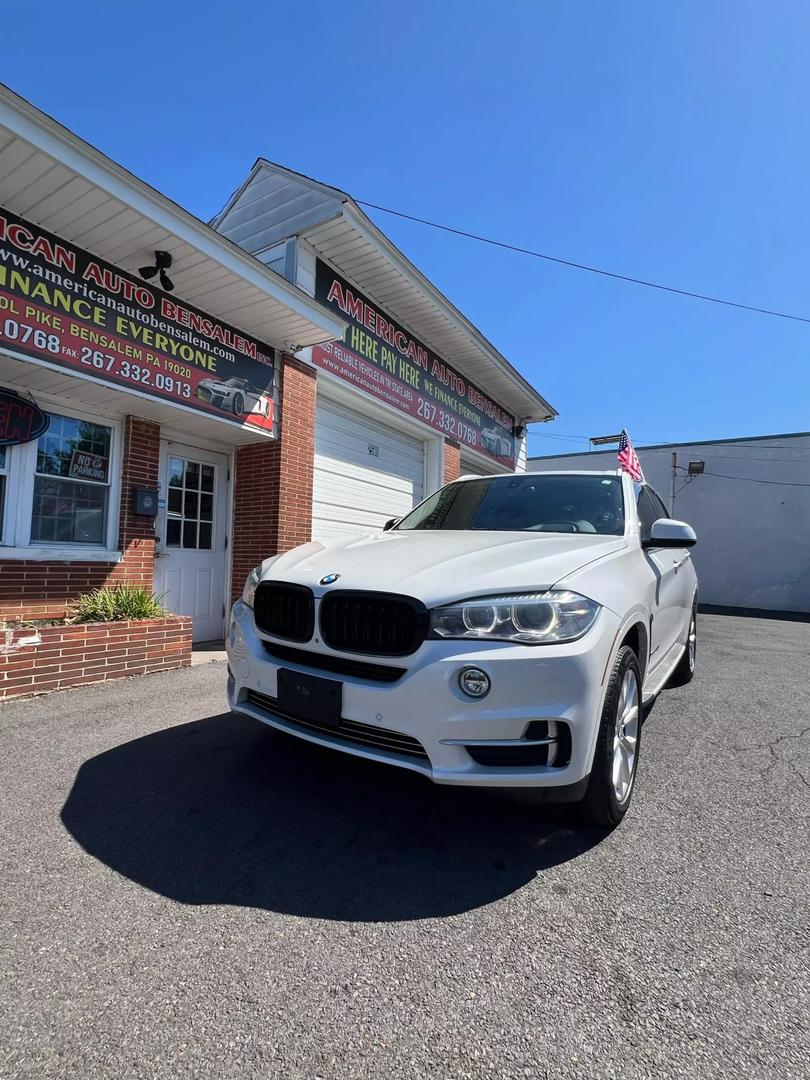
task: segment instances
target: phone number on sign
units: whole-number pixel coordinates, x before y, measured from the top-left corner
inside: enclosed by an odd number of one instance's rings
[[[40,351],[73,360],[77,358],[81,365],[142,386],[147,386],[188,400],[192,393],[190,384],[147,366],[84,346],[78,352],[63,348],[60,336],[12,319],[5,319],[0,325],[0,337],[24,345],[28,344]]]
[[[478,442],[478,433],[476,429],[453,415],[448,413],[426,400],[420,398],[417,402],[417,416],[460,442],[465,442],[471,446],[476,446]]]

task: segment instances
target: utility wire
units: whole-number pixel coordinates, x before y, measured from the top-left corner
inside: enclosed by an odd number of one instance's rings
[[[810,488],[810,483],[790,482],[778,481],[739,476],[734,476],[706,471],[703,474],[704,475],[733,480],[738,480],[771,485]]]
[[[698,300],[765,315],[808,324],[810,318],[789,313],[733,301],[622,274],[601,268],[554,256],[445,225],[363,200],[356,200],[360,205],[386,214],[489,245],[561,265],[629,283]]]

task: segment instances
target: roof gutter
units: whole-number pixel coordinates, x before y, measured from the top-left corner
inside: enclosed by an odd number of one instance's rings
[[[343,193],[344,213],[358,232],[370,243],[382,248],[401,274],[412,284],[426,294],[468,339],[485,354],[492,364],[515,385],[520,392],[535,402],[537,406],[537,411],[519,418],[524,423],[538,423],[553,419],[559,414],[530,384],[418,269],[411,264],[396,247],[351,198]]]
[[[312,341],[285,343],[285,346],[313,344],[342,337],[348,325],[300,289],[173,201],[140,179],[5,86],[0,82],[0,125],[55,159],[99,188],[128,205],[263,291],[313,325]]]

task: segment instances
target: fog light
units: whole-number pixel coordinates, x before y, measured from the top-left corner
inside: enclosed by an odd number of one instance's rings
[[[462,691],[469,696],[475,698],[482,698],[490,691],[490,680],[487,674],[480,669],[472,667],[462,669],[459,673],[458,678],[459,685]]]

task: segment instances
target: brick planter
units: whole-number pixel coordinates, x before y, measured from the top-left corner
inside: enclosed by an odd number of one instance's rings
[[[191,660],[191,618],[172,616],[163,619],[47,626],[34,629],[18,629],[0,630],[0,701],[16,696],[67,688],[88,683],[188,666]]]

